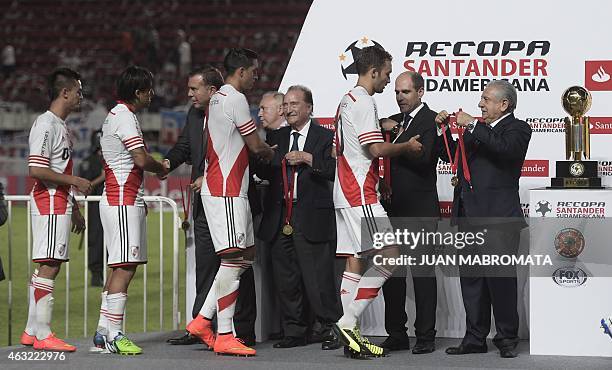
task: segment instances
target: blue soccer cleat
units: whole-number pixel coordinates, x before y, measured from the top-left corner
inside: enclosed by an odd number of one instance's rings
[[[97,331],[96,331],[93,338],[93,342],[94,346],[90,348],[90,352],[96,352],[100,353],[106,351],[106,344],[107,340],[105,335],[101,334]]]
[[[93,338],[93,343],[95,347],[100,348],[105,348],[106,342],[106,337],[98,332],[97,330]]]

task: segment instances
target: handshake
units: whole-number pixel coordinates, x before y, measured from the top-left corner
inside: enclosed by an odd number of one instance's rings
[[[163,167],[163,171],[157,173],[157,177],[161,180],[166,180],[170,171],[171,171],[171,164],[169,160],[167,159],[163,159],[161,163],[162,167]],[[199,176],[193,183],[189,184],[192,190],[196,192],[200,192],[203,180],[203,176]]]
[[[162,171],[157,172],[156,176],[157,174],[158,179],[162,180],[166,180],[170,171],[171,165],[169,160],[167,159],[163,159],[161,162]]]

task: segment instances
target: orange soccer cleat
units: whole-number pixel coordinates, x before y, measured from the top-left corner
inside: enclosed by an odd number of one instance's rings
[[[229,333],[229,334],[218,335],[215,341],[214,346],[214,351],[216,354],[220,354],[240,356],[256,356],[256,350],[246,346],[242,340],[238,338],[235,338],[233,334]]]
[[[34,343],[36,339],[36,336],[34,335],[30,335],[28,334],[24,331],[21,336],[20,343],[25,346],[33,346]]]
[[[76,347],[72,345],[66,343],[62,340],[56,337],[54,333],[51,333],[48,337],[42,340],[35,339],[33,346],[34,349],[39,350],[53,351],[64,352],[72,352],[76,351]]]
[[[187,325],[186,330],[191,334],[197,337],[203,341],[208,347],[208,349],[213,349],[215,342],[215,334],[212,325],[211,321],[198,314],[195,319],[194,319]]]

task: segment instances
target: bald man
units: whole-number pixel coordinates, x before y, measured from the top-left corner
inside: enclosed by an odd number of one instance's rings
[[[405,142],[418,135],[423,148],[419,155],[404,155],[391,158],[391,193],[384,205],[392,221],[394,227],[417,232],[422,230],[435,232],[440,214],[436,184],[438,153],[434,145],[437,138],[435,119],[436,115],[421,99],[424,93],[424,80],[418,73],[407,71],[397,76],[395,83],[396,100],[401,112],[382,122],[382,128],[393,126],[391,139],[396,143]],[[412,351],[416,355],[435,351],[435,318],[437,299],[437,285],[433,266],[411,266],[415,295],[416,315],[414,324],[417,341]],[[383,287],[385,302],[385,326],[389,336],[381,345],[389,350],[409,350],[409,342],[406,330],[407,315],[405,311],[406,291],[406,267],[399,267]],[[412,251],[402,250],[402,254],[416,255],[419,262],[422,254],[432,254],[432,246],[420,245]],[[400,223],[393,221],[401,219]]]
[[[259,111],[258,116],[262,123],[262,127],[267,130],[275,130],[288,125],[284,117],[282,105],[283,104],[284,94],[279,92],[268,92],[263,95],[259,105]]]

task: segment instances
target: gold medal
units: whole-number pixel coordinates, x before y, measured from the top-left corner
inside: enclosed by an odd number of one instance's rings
[[[459,185],[459,180],[457,176],[455,174],[454,176],[452,176],[451,180],[451,184],[454,188],[455,187]]]
[[[282,233],[287,236],[288,236],[292,235],[293,231],[293,227],[289,224],[285,224],[282,229]]]
[[[186,231],[188,230],[190,226],[189,222],[185,220],[185,221],[182,222],[181,227],[182,229]]]

